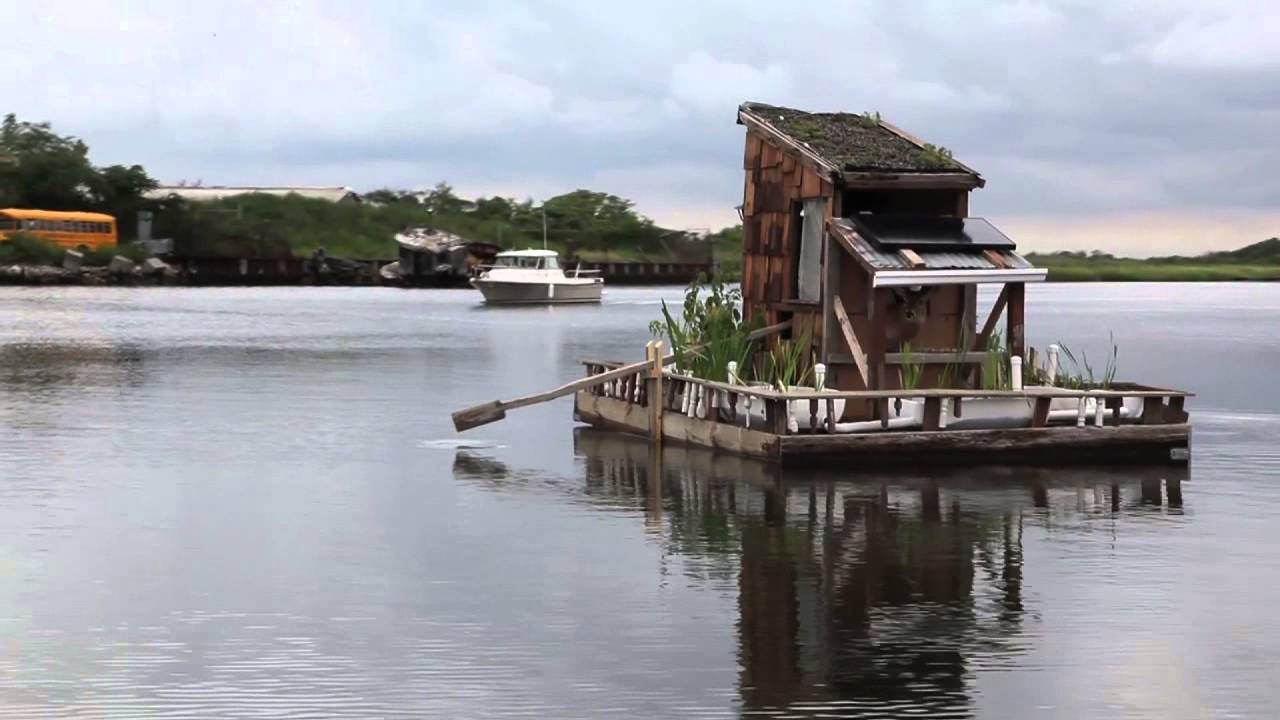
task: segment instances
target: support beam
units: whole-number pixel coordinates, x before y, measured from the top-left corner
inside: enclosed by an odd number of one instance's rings
[[[973,347],[975,351],[984,351],[989,340],[1009,300],[1010,292],[1008,283],[1002,288],[982,329],[975,340]]]
[[[857,339],[847,313],[839,296],[832,295],[832,306],[836,320],[848,349],[857,368],[864,387],[870,388],[870,376],[867,357]]]
[[[1020,282],[1012,282],[1005,286],[1008,293],[1008,310],[1007,345],[1011,355],[1025,358],[1025,284]]]

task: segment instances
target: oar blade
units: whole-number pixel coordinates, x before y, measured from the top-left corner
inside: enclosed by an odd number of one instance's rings
[[[494,401],[455,412],[451,416],[456,430],[460,432],[504,419],[507,415],[501,402]]]

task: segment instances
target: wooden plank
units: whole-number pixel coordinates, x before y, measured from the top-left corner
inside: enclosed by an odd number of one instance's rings
[[[777,436],[727,423],[712,423],[670,411],[663,417],[663,435],[665,440],[705,447],[741,455],[771,460],[777,460]],[[648,433],[648,417],[643,408],[618,400],[599,397],[583,392],[575,397],[575,419],[598,428],[642,435]]]
[[[744,162],[744,169],[750,170],[760,168],[760,159],[763,147],[763,140],[759,134],[749,130],[746,136],[746,142]]]
[[[795,172],[797,163],[795,155],[789,152],[784,152],[782,158],[782,168],[784,174],[789,175]]]
[[[1181,396],[1173,396],[1169,398],[1164,411],[1164,421],[1167,423],[1185,423],[1189,419],[1189,415],[1184,409],[1185,398]]]
[[[743,223],[743,252],[749,254],[759,254],[759,247],[761,230],[760,226],[761,222],[760,218],[753,216],[747,216]]]
[[[869,387],[869,367],[867,357],[858,341],[847,313],[839,296],[834,294],[831,301],[837,324],[844,339],[845,345],[852,357],[861,378],[864,387]]]
[[[1001,254],[989,249],[983,251],[983,254],[986,259],[998,268],[1003,269],[1007,269],[1009,265]]]
[[[1033,412],[1032,427],[1044,427],[1047,423],[1052,401],[1052,398],[1042,397],[1036,399]]]
[[[989,430],[962,430],[844,434],[798,434],[779,438],[779,453],[785,466],[836,459],[846,468],[851,463],[872,465],[894,463],[923,464],[943,464],[961,461],[998,464],[1021,462],[1064,464],[1068,463],[1155,462],[1185,464],[1188,453],[1170,453],[1188,448],[1191,428],[1184,423],[1151,426],[1133,425],[1101,429],[1096,428],[1052,427]]]
[[[821,188],[821,179],[818,173],[812,169],[805,167],[803,171],[800,188],[800,197],[806,199],[811,198],[822,197]]]
[[[923,258],[913,250],[905,248],[899,251],[898,255],[913,269],[924,268],[926,264]]]
[[[963,353],[942,351],[944,352],[914,352],[910,353],[910,359],[913,364],[927,365],[932,364],[946,364],[956,362],[968,364],[979,364],[985,361],[986,356],[985,352],[971,351]],[[900,365],[905,363],[907,359],[904,353],[886,353],[885,358],[886,365]]]
[[[747,172],[744,188],[743,213],[745,218],[749,218],[756,214],[756,207],[758,191],[757,187],[758,183],[758,171],[753,169]]]

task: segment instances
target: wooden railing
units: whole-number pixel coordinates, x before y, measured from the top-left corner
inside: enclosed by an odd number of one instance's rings
[[[751,410],[764,408],[764,431],[782,435],[788,434],[789,402],[808,401],[809,417],[808,432],[836,433],[835,401],[874,403],[882,426],[889,428],[889,402],[899,400],[924,400],[923,428],[927,430],[939,429],[943,402],[948,403],[951,417],[962,418],[963,401],[987,398],[1016,398],[1033,402],[1032,427],[1046,426],[1052,399],[1094,400],[1098,405],[1096,424],[1102,425],[1103,408],[1114,426],[1122,421],[1121,409],[1125,398],[1142,398],[1142,414],[1136,421],[1146,424],[1183,423],[1187,418],[1184,408],[1185,399],[1195,395],[1186,391],[1129,384],[1117,384],[1108,389],[1073,389],[1054,387],[1030,387],[1018,390],[954,389],[872,390],[857,391],[800,389],[783,393],[772,387],[731,384],[701,379],[665,369],[663,374],[661,406],[664,411],[677,413],[711,422],[750,425]],[[648,370],[641,370],[588,389],[588,393],[650,408]],[[584,360],[588,375],[597,375],[624,367],[624,362]],[[746,421],[739,418],[738,408],[744,408]]]

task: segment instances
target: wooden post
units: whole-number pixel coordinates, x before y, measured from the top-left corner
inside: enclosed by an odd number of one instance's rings
[[[834,434],[836,431],[836,424],[837,420],[835,410],[835,403],[833,399],[826,399],[826,409],[827,429],[828,433]]]
[[[1007,283],[1008,295],[1008,310],[1007,341],[1010,354],[1016,356],[1021,357],[1025,355],[1025,283]]]
[[[940,429],[940,422],[942,406],[942,399],[937,397],[927,397],[925,400],[923,422],[923,429],[927,431],[931,431]]]
[[[1040,397],[1036,399],[1033,414],[1032,427],[1043,427],[1047,425],[1052,400],[1048,397]]]
[[[652,443],[660,446],[663,436],[664,395],[663,390],[663,341],[650,341],[646,346],[646,359],[651,363],[646,385],[646,393],[648,401],[648,411],[650,438]]]
[[[1163,398],[1159,397],[1144,397],[1143,401],[1142,424],[1150,425],[1153,424],[1161,424],[1164,420],[1163,416],[1164,406]]]
[[[884,390],[885,357],[887,341],[887,326],[888,306],[884,293],[871,287],[870,291],[869,308],[871,315],[871,336],[869,346],[867,388],[871,390]],[[882,426],[887,428],[889,418],[887,398],[875,402],[875,417],[881,420]]]
[[[1111,410],[1112,420],[1113,425],[1117,426],[1121,425],[1121,411],[1123,404],[1123,398],[1119,397],[1110,397],[1106,399],[1106,407]]]

